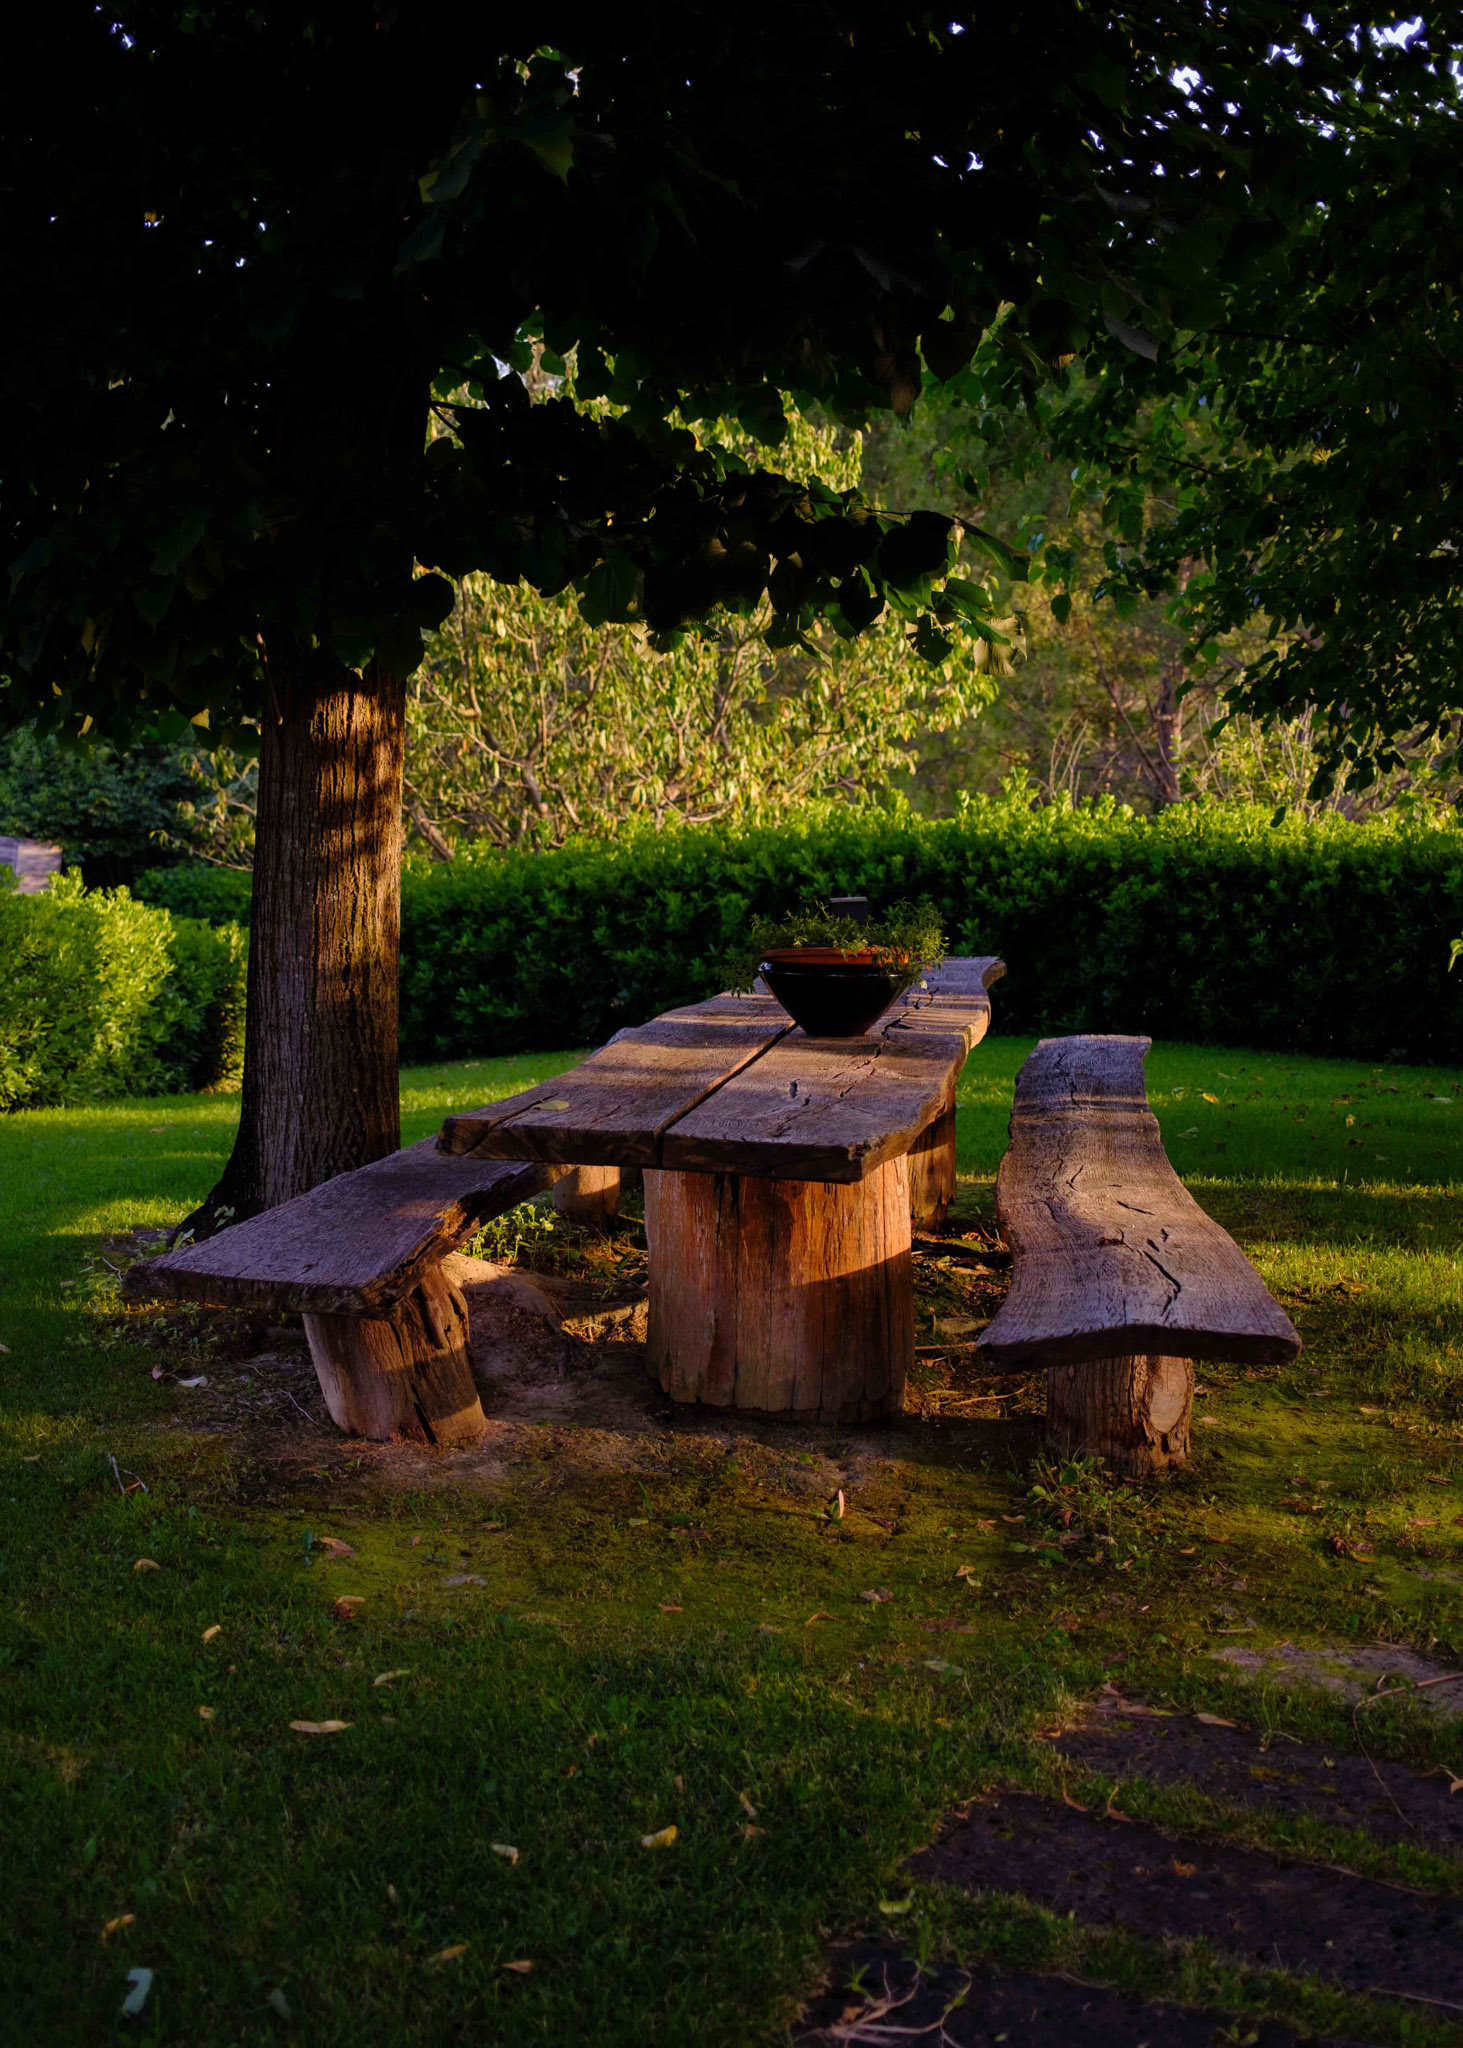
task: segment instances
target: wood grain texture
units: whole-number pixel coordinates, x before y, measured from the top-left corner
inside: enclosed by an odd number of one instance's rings
[[[1051,1451],[1097,1455],[1124,1477],[1155,1477],[1176,1470],[1189,1454],[1194,1372],[1191,1360],[1163,1355],[1109,1358],[1053,1366],[1048,1370],[1044,1440]]]
[[[133,1299],[173,1298],[272,1311],[294,1310],[323,1316],[378,1317],[388,1314],[426,1272],[483,1222],[537,1193],[551,1177],[540,1165],[444,1158],[432,1138],[325,1183],[316,1189],[196,1244],[132,1266],[123,1289]]]
[[[320,1386],[331,1417],[343,1431],[379,1441],[400,1437],[449,1449],[479,1440],[487,1427],[472,1374],[467,1304],[448,1262],[433,1265],[387,1317],[306,1314],[303,1323]]]
[[[647,1365],[673,1399],[798,1420],[848,1423],[900,1412],[914,1337],[908,1182],[905,1159],[898,1157],[856,1186],[657,1170],[645,1174],[646,1225],[651,1249]]]
[[[792,1028],[784,1010],[768,997],[728,995],[666,1014],[641,1027],[622,1032],[577,1067],[541,1085],[474,1112],[446,1118],[439,1144],[448,1153],[476,1152],[479,1157],[538,1159],[576,1165],[657,1165],[662,1132]]]
[[[997,1178],[997,1212],[1015,1263],[1011,1293],[978,1343],[989,1364],[1015,1369],[1121,1358],[1183,1356],[1252,1364],[1282,1363],[1299,1353],[1300,1338],[1248,1259],[1184,1188],[1164,1155],[1157,1123],[1147,1107],[1143,1073],[1147,1038],[1088,1036],[1041,1041],[1020,1071],[1011,1120],[1011,1141]]]

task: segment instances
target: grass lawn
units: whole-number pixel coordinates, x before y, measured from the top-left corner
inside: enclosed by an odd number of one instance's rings
[[[195,1426],[177,1379],[156,1380],[155,1312],[122,1307],[105,1248],[125,1232],[174,1223],[207,1191],[232,1137],[229,1098],[174,1098],[4,1118],[0,1137],[0,2040],[33,2043],[450,2043],[741,2044],[785,2041],[837,1935],[881,1930],[919,1954],[1066,1971],[1376,2042],[1462,2040],[1455,2017],[1074,1923],[1006,1893],[970,1897],[902,1870],[948,1810],[994,1783],[1055,1788],[1058,1768],[1038,1731],[1117,1671],[1127,1691],[1356,1750],[1361,1729],[1348,1702],[1265,1671],[1268,1647],[1401,1643],[1460,1668],[1463,1570],[1463,1101],[1454,1075],[1173,1046],[1149,1056],[1150,1095],[1177,1170],[1257,1262],[1307,1342],[1295,1367],[1261,1374],[1204,1366],[1192,1465],[1169,1485],[1133,1489],[1039,1460],[1040,1388],[973,1379],[969,1355],[925,1347],[909,1420],[857,1456],[834,1430],[756,1428],[725,1445],[658,1423],[648,1469],[607,1476],[563,1433],[489,1486],[460,1484],[438,1459],[429,1486],[386,1488],[344,1440],[287,1467],[261,1460],[239,1432]],[[1244,1815],[1199,1793],[1138,1778],[1121,1786],[1126,1811],[1443,1893],[1463,1894],[1463,1865],[1420,1845],[1386,1844],[1306,1816]],[[987,1225],[1013,1079],[1030,1042],[996,1037],[973,1054],[959,1093],[960,1223]],[[560,1070],[572,1054],[407,1071],[403,1137]],[[1365,1713],[1370,1754],[1463,1771],[1463,1738],[1403,1690]],[[179,1376],[217,1371],[218,1317],[180,1321],[165,1363]],[[989,1309],[977,1286],[931,1259],[921,1273],[922,1310]],[[154,1972],[140,2019],[117,2018],[134,1968]],[[327,1736],[292,1731],[294,1720],[347,1722]],[[1248,1671],[1214,1654],[1236,1645],[1257,1652]],[[1093,1540],[1058,1548],[1061,1517]],[[827,1511],[846,1468],[847,1515]]]

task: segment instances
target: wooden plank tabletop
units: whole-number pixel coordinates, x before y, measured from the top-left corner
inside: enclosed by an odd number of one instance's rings
[[[439,1144],[447,1151],[565,1163],[637,1165],[696,1171],[723,1171],[839,1183],[857,1182],[908,1149],[920,1132],[949,1106],[965,1057],[990,1024],[989,985],[1005,970],[996,958],[948,962],[860,1039],[808,1039],[771,997],[722,995],[625,1032],[566,1075],[471,1114],[447,1118]]]
[[[587,1165],[659,1165],[664,1130],[792,1028],[786,1013],[771,997],[723,995],[664,1015],[641,1027],[623,1031],[578,1066],[546,1083],[470,1113],[446,1118],[439,1144],[447,1152]]]

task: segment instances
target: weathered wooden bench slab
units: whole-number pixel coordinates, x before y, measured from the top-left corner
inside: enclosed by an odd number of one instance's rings
[[[481,1436],[486,1426],[468,1362],[466,1302],[443,1270],[442,1259],[484,1222],[549,1185],[555,1170],[538,1163],[445,1157],[433,1138],[325,1183],[308,1193],[204,1240],[132,1266],[123,1287],[132,1299],[178,1299],[272,1312],[299,1311],[330,1416],[342,1429],[379,1439],[400,1435],[440,1444],[461,1444]]]
[[[1184,1187],[1164,1153],[1157,1121],[1148,1108],[1142,1063],[1152,1041],[1142,1037],[1084,1036],[1041,1041],[1020,1071],[1013,1105],[1010,1147],[998,1171],[997,1214],[1015,1263],[1010,1294],[977,1343],[987,1362],[998,1369],[1048,1368],[1048,1437],[1101,1450],[1126,1470],[1158,1470],[1180,1461],[1187,1449],[1194,1358],[1267,1366],[1292,1360],[1301,1347],[1299,1336],[1251,1263]]]

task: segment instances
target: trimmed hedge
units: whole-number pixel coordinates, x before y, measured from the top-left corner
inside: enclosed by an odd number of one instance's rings
[[[900,812],[817,810],[774,829],[628,831],[617,844],[577,842],[552,853],[468,853],[447,864],[408,868],[403,880],[402,1059],[416,1061],[598,1044],[615,1028],[716,991],[748,918],[832,893],[862,892],[879,901],[928,896],[940,907],[954,952],[1002,954],[1009,970],[995,997],[998,1029],[1020,1032],[1113,1031],[1362,1058],[1457,1063],[1463,1060],[1463,972],[1448,978],[1448,941],[1463,928],[1463,831],[1428,819],[1393,815],[1360,826],[1335,816],[1275,823],[1263,807],[1182,804],[1149,821],[1111,803],[1038,807],[1018,795],[968,801],[955,818],[931,822]],[[205,899],[184,893],[198,870],[166,870],[170,901],[201,910]]]
[[[75,872],[57,878],[45,892],[23,897],[0,885],[0,1110],[237,1085],[242,1065],[246,940],[237,926],[182,919],[134,900],[124,888],[86,892]]]

